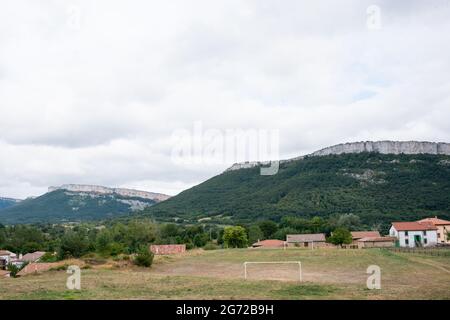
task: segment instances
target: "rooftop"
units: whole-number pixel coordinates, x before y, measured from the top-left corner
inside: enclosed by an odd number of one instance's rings
[[[437,216],[436,216],[432,218],[427,218],[417,221],[417,222],[421,223],[423,222],[427,222],[432,224],[436,226],[439,225],[450,225],[450,221],[445,220],[437,218]]]
[[[283,247],[285,242],[281,240],[271,239],[267,239],[269,240],[265,240],[259,241],[257,242],[252,245],[254,247]]]
[[[393,222],[392,224],[397,231],[416,231],[437,230],[437,229],[432,223],[428,222]]]
[[[370,237],[381,237],[380,233],[377,231],[352,231],[351,234],[353,239],[358,239]]]
[[[325,242],[325,234],[321,233],[319,234],[303,234],[287,235],[287,242],[291,243],[302,242]]]
[[[30,262],[34,262],[40,259],[45,253],[45,252],[40,251],[36,251],[36,252],[25,254],[22,258],[23,261]]]

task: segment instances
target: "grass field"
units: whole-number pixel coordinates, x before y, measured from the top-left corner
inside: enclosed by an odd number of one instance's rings
[[[350,250],[323,249],[311,251],[303,249],[281,250],[272,250],[236,249],[237,250],[193,251],[180,256],[157,256],[151,269],[139,268],[124,264],[109,262],[82,270],[81,291],[71,291],[66,289],[67,274],[64,270],[47,272],[14,279],[10,278],[0,278],[0,299],[450,299],[450,256],[435,257],[415,254],[396,253],[380,249]],[[243,280],[243,261],[301,261],[303,270],[303,283],[294,281],[298,278],[295,265],[249,265],[248,280]],[[378,265],[381,269],[381,290],[368,290],[366,286],[367,275],[366,270],[369,265]]]

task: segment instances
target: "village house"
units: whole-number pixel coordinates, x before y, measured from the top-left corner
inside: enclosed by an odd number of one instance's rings
[[[433,246],[437,244],[437,229],[432,223],[428,222],[393,222],[389,232],[390,236],[397,238],[397,242],[400,247],[424,247]]]
[[[384,237],[380,236],[378,237],[367,237],[361,238],[357,240],[357,244],[358,248],[375,248],[394,247],[395,245],[395,241],[398,239],[395,237]]]
[[[301,234],[287,235],[286,241],[287,245],[288,246],[293,247],[291,246],[300,247],[324,247],[329,245],[326,242],[326,238],[324,233],[321,233],[317,234]]]
[[[343,245],[343,247],[348,248],[356,249],[361,247],[359,240],[365,238],[372,238],[381,237],[380,233],[377,231],[352,231],[351,234],[352,238],[352,242],[351,244]]]
[[[441,244],[450,244],[450,240],[448,237],[450,234],[450,221],[440,219],[436,217],[423,219],[418,221],[419,223],[426,222],[433,224],[437,229],[437,242]]]
[[[7,250],[0,250],[0,270],[5,270],[7,266],[7,265],[11,263],[17,259],[17,255]]]
[[[281,248],[285,247],[285,241],[272,239],[267,239],[269,240],[265,240],[259,241],[257,242],[252,245],[253,248]]]
[[[377,231],[351,231],[352,239],[354,242],[356,244],[358,240],[363,239],[361,238],[376,237],[381,237],[380,233]]]

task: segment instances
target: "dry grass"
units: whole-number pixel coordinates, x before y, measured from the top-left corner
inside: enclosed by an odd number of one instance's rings
[[[16,279],[0,279],[0,299],[450,299],[450,258],[402,254],[377,249],[365,250],[336,250],[324,249],[312,251],[302,249],[288,250],[244,250],[191,251],[179,256],[157,256],[151,269],[143,269],[109,261],[103,265],[98,265],[82,271],[82,291],[66,291],[65,284],[68,275],[63,271],[52,271],[37,275],[32,275]],[[243,261],[302,261],[304,283],[300,284],[294,281],[297,274],[294,266],[264,265],[255,265],[249,268],[249,281],[243,281]],[[382,290],[370,290],[366,289],[367,267],[373,264],[380,266],[382,271]],[[276,278],[283,281],[270,281]]]

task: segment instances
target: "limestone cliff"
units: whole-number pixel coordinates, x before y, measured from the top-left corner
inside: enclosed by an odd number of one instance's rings
[[[73,192],[95,193],[102,194],[116,194],[127,197],[136,197],[153,200],[158,202],[166,200],[171,197],[163,194],[122,188],[110,188],[101,186],[89,185],[70,184],[66,184],[58,187],[49,187],[48,191],[50,192],[58,190],[65,190]]]
[[[369,141],[363,142],[356,142],[340,144],[319,150],[308,155],[309,156],[323,156],[335,154],[370,152],[375,152],[383,154],[422,154],[445,155],[450,155],[450,143],[445,143],[441,142],[437,143],[433,142],[405,141],[377,141],[375,142]],[[243,163],[237,163],[225,171],[237,170],[245,168],[249,168],[267,164],[269,162],[247,162]],[[292,159],[285,160],[281,160],[280,163],[304,159],[304,156],[300,156]]]

